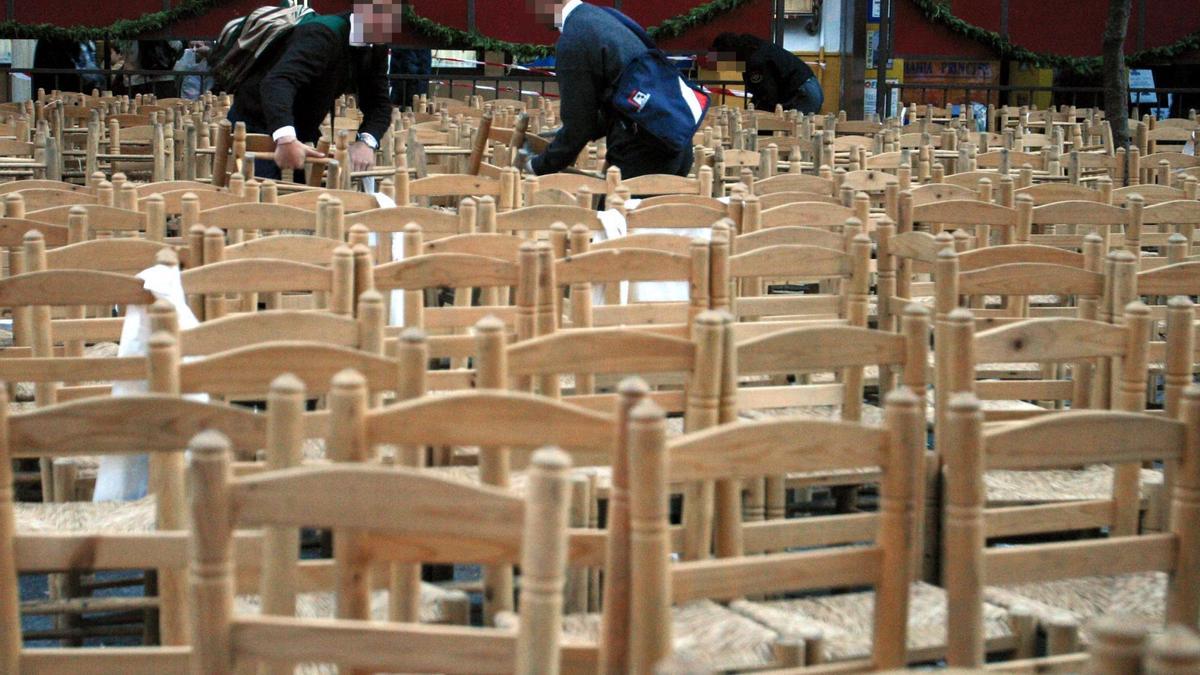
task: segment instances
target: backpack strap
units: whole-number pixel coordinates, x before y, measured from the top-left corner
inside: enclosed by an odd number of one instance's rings
[[[324,26],[339,36],[339,42],[342,44],[348,44],[350,31],[350,24],[348,16],[343,14],[320,14],[316,12],[308,12],[301,17],[297,24],[300,25],[310,23],[316,23]]]
[[[652,50],[657,49],[656,43],[639,24],[615,8],[606,6],[599,6],[597,7],[615,18],[635,34],[643,43],[647,48]]]

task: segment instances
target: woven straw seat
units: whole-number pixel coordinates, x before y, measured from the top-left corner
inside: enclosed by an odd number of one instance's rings
[[[985,588],[986,601],[1010,610],[1020,608],[1030,611],[1040,623],[1046,624],[1064,615],[1070,616],[1081,626],[1080,641],[1090,643],[1089,623],[1094,619],[1107,614],[1119,614],[1136,624],[1156,625],[1161,623],[1165,608],[1167,574],[1160,572],[1147,572],[1129,575],[1088,577],[1004,586],[990,586]]]
[[[322,593],[303,593],[298,596],[296,605],[297,615],[302,618],[334,618],[335,602],[333,594],[329,592]],[[420,618],[422,623],[438,623],[444,621],[446,614],[442,611],[441,600],[457,593],[429,584],[423,583],[421,589],[421,614]],[[386,591],[375,591],[371,598],[371,609],[372,619],[376,621],[387,621],[388,595]],[[260,614],[261,605],[259,596],[236,596],[234,610],[236,614]],[[297,666],[294,671],[297,675],[335,675],[339,670],[331,664],[306,663]]]
[[[443,610],[442,603],[446,600],[463,596],[460,591],[447,590],[429,583],[421,583],[421,600],[420,619],[422,623],[439,623],[446,619],[447,613]],[[296,604],[297,616],[301,618],[333,618],[335,614],[335,598],[332,592],[299,593]],[[388,621],[388,591],[380,590],[371,594],[371,618],[376,621]],[[260,596],[254,595],[240,595],[235,598],[235,612],[239,614],[258,614],[261,610]]]
[[[1019,400],[985,400],[981,402],[982,410],[987,411],[1035,411],[1046,410],[1042,406]],[[931,425],[935,423],[936,417],[935,395],[932,390],[927,393],[926,420]],[[991,364],[997,367],[1006,368],[1011,365],[1020,366],[1025,364]],[[1013,368],[1012,370],[1020,370],[1020,368]]]
[[[1113,468],[1106,465],[1093,465],[1082,469],[1070,470],[1016,471],[997,470],[984,473],[989,505],[1009,505],[1103,499],[1111,499]],[[1163,479],[1161,470],[1141,469],[1141,491],[1143,500],[1149,498],[1153,492],[1161,488]]]
[[[771,644],[779,637],[777,632],[720,604],[707,600],[700,600],[672,608],[672,632],[675,656],[688,662],[702,665],[715,671],[748,669],[765,666],[772,662]],[[598,644],[600,639],[600,614],[570,614],[563,618],[563,638],[566,643]],[[509,613],[497,616],[497,625],[516,629],[519,625],[516,615]]]
[[[26,533],[99,531],[110,532],[142,532],[155,530],[155,499],[151,496],[133,502],[82,502],[40,503],[19,502],[13,503],[17,531]]]
[[[869,657],[875,593],[866,591],[787,600],[762,602],[738,601],[731,604],[730,608],[763,624],[781,635],[800,635],[817,629],[823,634],[825,660],[837,661]],[[908,631],[909,660],[929,660],[939,658],[945,650],[947,609],[945,592],[940,588],[920,581],[911,585]],[[1001,650],[1009,647],[1013,641],[1005,610],[988,603],[985,607],[986,637],[989,650]]]

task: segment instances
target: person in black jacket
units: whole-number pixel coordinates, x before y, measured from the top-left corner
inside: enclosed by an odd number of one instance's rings
[[[362,20],[356,15],[343,14],[317,17],[299,24],[264,53],[239,86],[228,118],[233,122],[244,121],[249,132],[271,134],[276,143],[274,162],[256,162],[255,174],[263,178],[279,178],[282,168],[301,169],[307,157],[322,156],[312,147],[320,138],[320,125],[340,95],[355,86],[359,108],[364,112],[356,140],[350,147],[351,170],[360,171],[373,167],[375,149],[391,122],[391,106],[388,96],[388,62],[386,46],[361,47],[350,44],[351,22]]]
[[[533,9],[540,21],[553,24],[563,32],[557,43],[555,67],[561,100],[560,117],[562,125],[548,149],[538,156],[525,155],[525,170],[540,175],[558,172],[572,165],[588,142],[607,136],[607,162],[620,168],[623,179],[648,174],[686,175],[691,168],[693,157],[691,146],[680,152],[666,151],[660,142],[642,133],[615,114],[605,100],[605,94],[617,80],[627,63],[648,49],[639,38],[616,18],[599,8],[576,0],[557,2],[546,0],[532,0]]]
[[[819,112],[824,102],[824,95],[819,81],[805,62],[799,57],[773,43],[749,34],[722,33],[714,40],[711,49],[719,54],[724,61],[731,55],[744,65],[743,80],[757,110],[774,111],[777,105],[782,105],[784,109],[810,113]]]

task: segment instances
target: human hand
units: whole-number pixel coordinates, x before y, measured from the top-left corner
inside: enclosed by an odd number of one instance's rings
[[[309,146],[300,142],[294,136],[288,136],[279,139],[276,143],[274,158],[275,163],[282,169],[302,169],[308,157],[324,157],[324,154]]]
[[[536,155],[528,144],[526,144],[518,150],[517,156],[515,164],[518,169],[524,173],[530,175],[536,175],[532,164],[532,160]]]
[[[358,141],[349,146],[349,154],[352,171],[365,171],[374,167],[375,163],[375,151],[364,142]]]

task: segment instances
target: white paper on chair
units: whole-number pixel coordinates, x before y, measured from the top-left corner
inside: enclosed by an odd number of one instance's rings
[[[637,282],[631,283],[622,280],[620,290],[620,304],[627,304],[631,301],[642,302],[675,302],[688,300],[689,288],[688,282]],[[611,240],[628,236],[627,222],[620,212],[611,209],[597,213],[603,228],[603,234],[597,233],[602,240]],[[639,234],[669,234],[694,238],[711,239],[711,228],[646,228],[637,230]],[[604,288],[602,284],[595,284],[592,289],[593,305],[604,305]]]
[[[93,501],[122,501],[139,499],[147,494],[148,476],[148,457],[144,455],[108,455],[100,457]],[[183,291],[179,267],[156,265],[139,273],[137,277],[143,280],[144,287],[158,299],[165,299],[174,306],[180,330],[195,327],[199,323],[188,305]],[[117,353],[118,358],[147,355],[151,335],[150,316],[146,306],[130,305],[127,309]],[[148,392],[148,384],[145,380],[113,382],[112,396],[134,396]],[[208,401],[207,395],[200,394],[186,397],[192,400]]]
[[[389,291],[389,325],[402,325],[404,314],[404,292]],[[398,205],[393,199],[385,194],[374,191],[375,181],[374,177],[363,178],[364,190],[372,195],[380,208],[394,208]],[[392,241],[393,260],[398,260],[404,258],[403,238],[402,233],[391,233]],[[376,233],[369,233],[369,245],[376,246],[378,241]],[[368,187],[367,180],[371,181]]]

